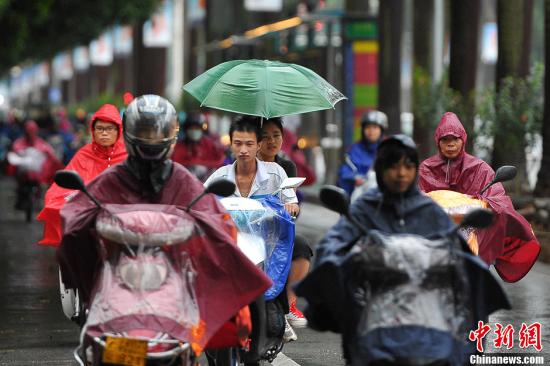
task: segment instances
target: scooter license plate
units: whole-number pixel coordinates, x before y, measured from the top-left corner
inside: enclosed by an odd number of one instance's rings
[[[103,363],[107,363],[128,366],[145,366],[146,362],[147,349],[148,345],[148,341],[116,337],[106,337],[106,343],[102,358]]]

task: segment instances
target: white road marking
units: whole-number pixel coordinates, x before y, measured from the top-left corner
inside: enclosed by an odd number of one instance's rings
[[[276,358],[271,364],[273,366],[300,366],[300,365],[282,353],[279,353]]]

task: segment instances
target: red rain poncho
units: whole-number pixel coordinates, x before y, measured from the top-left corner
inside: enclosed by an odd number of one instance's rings
[[[92,136],[92,142],[82,147],[71,160],[64,170],[73,170],[79,173],[86,185],[98,175],[108,168],[125,160],[127,155],[124,144],[122,140],[122,123],[118,109],[113,105],[109,104],[105,104],[93,115],[90,125]],[[37,219],[44,222],[44,230],[43,237],[38,243],[42,245],[49,245],[57,247],[61,240],[61,224],[59,211],[66,201],[67,197],[76,193],[76,191],[64,189],[54,183],[48,190],[45,195],[45,203],[44,208],[39,214]],[[118,135],[115,144],[109,147],[104,147],[98,144],[94,139],[93,128],[94,123],[97,119],[107,122],[115,123],[118,127]]]
[[[186,167],[189,167],[194,165],[198,165],[213,169],[219,168],[222,165],[225,158],[223,148],[217,146],[213,140],[206,136],[204,136],[197,142],[178,141],[174,149],[172,160]]]
[[[62,168],[62,164],[56,156],[52,146],[38,136],[38,125],[33,120],[25,122],[25,136],[19,138],[15,140],[11,148],[14,153],[21,153],[28,148],[34,148],[41,152],[46,156],[39,172],[35,172],[29,171],[25,172],[25,179],[35,180],[41,183],[45,183],[50,184],[56,171]],[[17,168],[12,166],[8,166],[8,175],[15,174]]]
[[[453,190],[486,201],[491,207],[495,214],[495,219],[493,224],[490,228],[478,231],[479,255],[486,263],[494,265],[501,278],[508,282],[516,282],[527,274],[535,262],[540,251],[540,246],[529,223],[519,214],[514,209],[511,199],[507,196],[501,183],[495,184],[480,197],[479,193],[493,178],[495,173],[491,167],[482,160],[466,153],[464,149],[467,139],[467,133],[455,113],[447,112],[443,116],[435,132],[434,138],[438,148],[440,139],[445,136],[451,135],[461,138],[464,143],[462,151],[456,159],[452,160],[447,159],[440,153],[425,160],[421,163],[419,170],[419,186],[422,191],[429,192],[436,190]]]
[[[229,216],[214,195],[208,194],[198,201],[190,213],[200,226],[202,240],[194,241],[187,246],[193,266],[198,274],[195,287],[201,319],[205,324],[203,341],[209,340],[221,326],[242,308],[251,302],[271,285],[270,279],[238,250],[234,241],[229,233],[234,227]],[[79,288],[84,303],[90,299],[97,272],[102,264],[95,235],[95,222],[98,210],[94,203],[84,194],[79,193],[62,208],[61,213],[64,224],[63,239],[58,251],[58,258],[63,275],[63,280],[67,288]],[[200,181],[180,165],[174,163],[172,172],[159,193],[155,194],[145,191],[140,183],[123,164],[110,168],[90,183],[87,187],[88,191],[102,203],[121,204],[134,204],[141,203],[175,205],[182,209],[205,189]],[[223,340],[216,339],[217,345],[223,345]],[[237,335],[241,334],[237,323]],[[202,348],[204,342],[199,342]]]

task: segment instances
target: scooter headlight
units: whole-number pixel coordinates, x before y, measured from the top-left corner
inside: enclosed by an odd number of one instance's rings
[[[127,257],[121,260],[122,262],[119,267],[119,274],[125,285],[134,290],[138,290],[149,291],[158,289],[165,281],[168,273],[167,264],[160,258],[146,258],[140,257],[133,259]]]

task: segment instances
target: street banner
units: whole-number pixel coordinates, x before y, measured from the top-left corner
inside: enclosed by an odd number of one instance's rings
[[[488,64],[496,64],[498,56],[498,39],[497,24],[494,22],[488,22],[483,25],[482,30],[482,40],[481,59],[483,63]]]
[[[282,10],[282,6],[283,4],[282,0],[245,0],[245,9],[249,11],[262,11],[277,12]]]
[[[89,67],[90,63],[89,56],[89,51],[88,47],[82,46],[78,47],[73,50],[73,59],[74,69],[77,71],[86,71]]]
[[[206,13],[206,0],[186,0],[187,4],[187,20],[192,23],[196,23],[204,20]]]
[[[102,34],[99,38],[95,40],[90,43],[90,59],[91,65],[106,66],[110,65],[113,60],[113,47],[112,34],[109,32]]]
[[[63,52],[56,55],[53,60],[53,68],[54,78],[58,80],[67,80],[72,78],[73,74],[73,67],[70,52]]]
[[[49,84],[50,78],[50,64],[47,62],[43,62],[37,65],[36,64],[35,75],[38,88],[46,85]]]
[[[143,26],[143,43],[145,47],[169,47],[172,42],[173,16],[173,1],[169,0],[164,0],[159,8]]]
[[[115,26],[113,31],[114,45],[114,51],[115,55],[128,55],[132,53],[133,45],[133,28],[130,26],[119,26]]]

